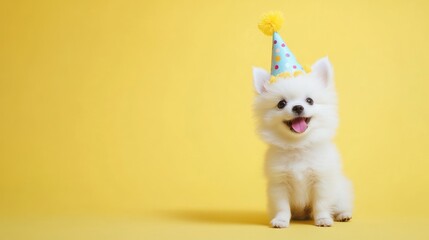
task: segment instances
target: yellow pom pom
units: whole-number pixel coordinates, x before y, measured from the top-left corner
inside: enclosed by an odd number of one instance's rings
[[[305,72],[308,73],[312,72],[311,71],[311,67],[307,66],[309,65],[304,65],[303,67]]]
[[[273,76],[271,76],[269,81],[271,85],[272,84],[274,83],[277,82],[277,77]]]
[[[275,77],[284,78],[290,78],[292,76],[290,72],[283,72],[279,74]]]
[[[298,70],[294,72],[293,75],[295,77],[300,75],[304,73],[303,71],[299,70]]]
[[[282,13],[278,12],[270,12],[263,15],[259,24],[258,23],[258,28],[265,34],[271,36],[280,29],[284,20],[283,17]]]

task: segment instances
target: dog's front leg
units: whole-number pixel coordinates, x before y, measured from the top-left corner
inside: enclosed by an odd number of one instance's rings
[[[270,205],[270,210],[272,214],[273,218],[271,221],[271,225],[276,228],[285,228],[289,226],[291,217],[291,213],[288,192],[287,185],[281,182],[277,182],[273,183],[268,183],[268,193]]]
[[[323,227],[330,227],[333,223],[333,219],[331,215],[332,201],[332,185],[327,181],[317,181],[313,186],[313,215],[316,226]]]

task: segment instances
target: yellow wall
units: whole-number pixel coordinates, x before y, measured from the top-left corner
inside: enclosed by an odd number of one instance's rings
[[[356,192],[356,215],[423,215],[429,213],[428,171],[429,71],[429,2],[412,0],[395,1],[227,1],[172,1],[3,1],[0,5],[0,214],[53,214],[84,213],[123,214],[159,209],[264,209],[265,203],[262,158],[265,146],[255,135],[251,108],[253,93],[251,75],[251,66],[270,67],[271,41],[256,28],[260,14],[270,10],[284,11],[286,21],[280,32],[302,64],[308,65],[327,54],[334,64],[340,100],[341,125],[336,140],[343,155],[345,172],[353,181]]]

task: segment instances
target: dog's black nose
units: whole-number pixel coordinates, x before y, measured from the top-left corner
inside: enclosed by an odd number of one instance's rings
[[[299,115],[304,111],[304,107],[300,105],[295,105],[292,109],[292,111]]]

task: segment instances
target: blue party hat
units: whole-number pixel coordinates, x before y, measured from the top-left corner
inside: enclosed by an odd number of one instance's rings
[[[281,13],[275,12],[271,12],[264,15],[261,21],[258,26],[259,28],[264,34],[272,36],[273,43],[272,50],[272,55],[271,70],[272,80],[278,77],[291,77],[296,76],[305,72],[304,68],[299,64],[296,58],[288,47],[285,42],[277,31],[278,31],[282,24],[283,20]]]

